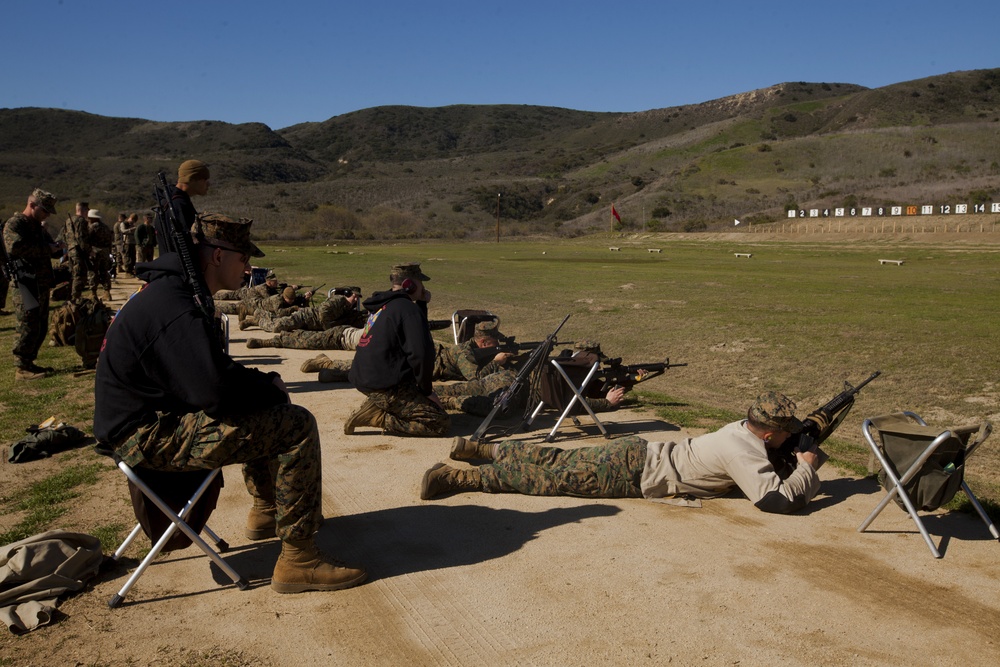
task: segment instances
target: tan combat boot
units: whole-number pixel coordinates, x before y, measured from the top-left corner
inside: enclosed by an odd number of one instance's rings
[[[239,328],[241,331],[246,329],[252,326],[258,326],[258,321],[256,317],[251,316],[247,316],[239,319]]]
[[[319,550],[313,539],[282,542],[282,550],[274,569],[271,582],[272,589],[279,593],[296,593],[315,590],[320,591],[332,591],[353,587],[365,581],[367,574],[364,569],[351,567],[324,554]]]
[[[328,383],[337,382],[349,382],[348,372],[341,369],[330,368],[319,369],[318,380],[320,382]]]
[[[15,381],[22,381],[40,379],[46,377],[48,373],[22,368],[17,368],[15,371]]]
[[[491,461],[495,459],[494,445],[468,440],[460,436],[455,438],[449,455],[452,460],[460,461],[481,460],[487,460]]]
[[[245,531],[246,538],[253,541],[268,539],[275,537],[276,519],[276,506],[274,502],[258,498],[254,498],[253,506],[248,516]]]
[[[304,362],[300,368],[301,372],[306,373],[311,373],[330,368],[333,362],[326,354],[321,354]]]
[[[482,491],[482,478],[478,469],[459,469],[450,467],[442,463],[438,463],[431,467],[423,476],[420,494],[421,500],[428,500],[449,492],[470,491]]]
[[[350,415],[344,426],[344,433],[347,435],[353,435],[357,426],[375,426],[382,429],[385,417],[385,413],[370,396],[355,412]]]

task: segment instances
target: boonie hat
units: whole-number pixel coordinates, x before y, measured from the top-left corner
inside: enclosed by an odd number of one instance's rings
[[[506,337],[499,331],[497,323],[494,321],[485,321],[476,323],[474,330],[474,340],[480,340],[486,338],[493,338],[498,340],[504,340]]]
[[[56,213],[55,205],[56,201],[56,197],[51,193],[39,188],[35,188],[31,194],[31,198],[50,214],[55,215]]]
[[[187,184],[194,180],[208,180],[210,176],[208,167],[203,161],[191,159],[182,163],[178,169],[178,183]]]
[[[215,213],[198,214],[195,222],[190,229],[195,242],[241,252],[252,257],[263,257],[264,253],[251,241],[250,228],[253,221],[248,219],[242,219],[235,221],[227,216]]]
[[[100,214],[99,210],[95,209],[89,209],[87,214],[87,218],[90,219],[102,220],[102,216]]]
[[[790,398],[779,392],[770,391],[759,395],[754,403],[748,410],[748,419],[760,424],[792,433],[800,433],[804,427],[803,423],[795,416],[794,412],[797,406]]]
[[[407,263],[392,266],[390,274],[390,281],[408,278],[419,280],[423,282],[431,279],[420,270],[420,263]]]

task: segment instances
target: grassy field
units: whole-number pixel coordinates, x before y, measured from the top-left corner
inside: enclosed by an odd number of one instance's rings
[[[761,391],[777,388],[796,399],[803,413],[833,398],[847,380],[856,383],[878,369],[883,375],[867,387],[831,445],[836,460],[858,472],[869,459],[860,436],[860,422],[866,417],[902,409],[913,410],[935,425],[952,426],[1000,417],[1000,352],[997,345],[1000,248],[985,246],[906,244],[895,241],[824,242],[749,240],[669,240],[633,242],[590,237],[573,241],[535,241],[514,243],[308,246],[266,245],[262,264],[276,269],[281,279],[308,285],[360,284],[365,295],[386,288],[391,264],[418,260],[431,278],[431,318],[447,318],[458,308],[487,308],[500,316],[502,331],[523,341],[539,340],[571,314],[559,337],[562,341],[597,339],[606,353],[630,363],[670,360],[689,364],[638,387],[633,401],[673,423],[711,428],[738,417]],[[0,435],[7,444],[21,438],[24,427],[52,415],[90,432],[93,376],[75,377],[71,368],[80,361],[71,349],[43,347],[40,362],[64,370],[36,383],[13,383],[12,358],[6,354],[0,372]],[[1000,501],[1000,456],[990,440],[968,469],[974,488],[987,498]],[[11,349],[14,317],[0,317],[0,348]],[[878,264],[882,256],[906,260],[902,266]],[[19,480],[28,485],[37,482],[28,466]],[[83,452],[76,463],[86,468],[93,460]],[[19,490],[11,488],[2,493],[8,505]],[[752,253],[752,258],[737,258],[734,253]]]

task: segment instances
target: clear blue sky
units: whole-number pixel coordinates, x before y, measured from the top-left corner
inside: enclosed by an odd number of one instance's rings
[[[624,0],[537,1],[333,0],[286,1],[4,0],[0,10],[5,59],[0,75],[0,107],[55,107],[112,116],[168,121],[191,120],[260,121],[275,129],[380,105],[529,104],[595,111],[636,111],[696,103],[788,81],[837,82],[876,87],[953,71],[1000,67],[999,0],[787,2]]]

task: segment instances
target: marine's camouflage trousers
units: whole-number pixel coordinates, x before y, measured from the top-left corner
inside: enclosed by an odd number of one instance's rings
[[[446,408],[457,410],[476,416],[487,416],[492,410],[495,400],[501,392],[510,386],[517,376],[512,369],[505,369],[478,379],[434,387],[435,391]],[[528,389],[525,387],[513,396],[508,409],[512,411],[524,410]]]
[[[99,286],[110,293],[111,287],[111,256],[105,248],[104,250],[95,250],[91,255],[89,261],[88,285],[92,292],[94,298],[100,298],[98,291]]]
[[[276,504],[276,534],[283,540],[299,540],[311,537],[320,527],[322,498],[320,442],[315,418],[306,408],[290,404],[282,404],[250,414],[232,418],[214,419],[203,412],[184,414],[160,413],[157,422],[140,428],[115,449],[128,465],[168,471],[187,471],[211,469],[242,462],[245,483],[251,496]]]
[[[339,326],[321,331],[287,331],[279,333],[275,338],[280,347],[295,349],[328,350],[347,350],[356,348],[356,342],[354,347],[345,347],[346,343],[343,339],[344,331],[351,327]],[[350,362],[348,361],[348,371]]]
[[[447,435],[450,427],[450,417],[446,412],[429,398],[421,393],[415,385],[405,385],[382,391],[375,391],[368,394],[368,400],[384,413],[383,431],[387,434],[393,435],[417,437],[442,437]]]
[[[87,253],[77,248],[71,248],[68,252],[71,277],[71,287],[70,298],[74,301],[78,301],[82,299],[83,293],[88,283],[89,265],[89,261]]]
[[[12,291],[12,300],[16,317],[16,332],[14,345],[12,351],[17,360],[18,368],[27,368],[34,363],[48,330],[49,312],[49,299],[50,291],[48,286],[41,286],[38,290],[37,299],[39,306],[30,310],[25,309],[19,288]]]
[[[565,450],[555,447],[540,447],[516,440],[507,440],[498,444],[495,462],[479,466],[483,491],[492,493],[511,492],[533,495],[559,495],[596,498],[642,497],[640,483],[646,456],[646,441],[636,436],[625,436],[599,446]]]
[[[274,332],[287,332],[299,330],[322,332],[324,327],[315,308],[306,308],[286,316],[278,316],[258,308],[255,313],[259,327],[265,331]]]

